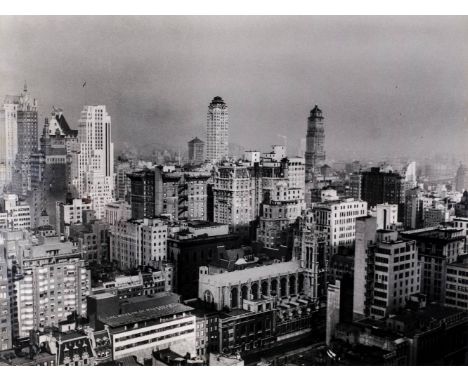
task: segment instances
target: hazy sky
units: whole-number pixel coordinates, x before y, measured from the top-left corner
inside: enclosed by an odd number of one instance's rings
[[[48,115],[52,106],[62,107],[71,127],[76,125],[83,104],[106,104],[112,117],[114,141],[119,148],[125,142],[150,151],[155,143],[186,147],[186,142],[196,135],[205,140],[206,109],[214,96],[220,95],[229,106],[231,140],[250,149],[266,149],[272,144],[284,142],[277,134],[287,135],[291,150],[295,155],[299,140],[306,135],[307,117],[314,104],[319,104],[325,116],[327,158],[344,158],[406,154],[412,156],[453,151],[460,154],[467,152],[468,78],[468,17],[135,17],[4,17],[0,19],[0,95],[19,93],[26,79],[31,94],[38,98],[43,118]]]

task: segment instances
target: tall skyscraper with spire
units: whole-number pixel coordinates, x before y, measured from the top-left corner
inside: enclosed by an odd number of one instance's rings
[[[206,158],[213,162],[218,162],[227,157],[229,152],[228,149],[229,125],[228,108],[227,106],[221,97],[218,96],[213,99],[208,108],[207,119],[207,133]]]
[[[310,181],[314,179],[316,174],[318,174],[321,166],[324,165],[325,159],[324,140],[325,142],[324,123],[324,119],[322,112],[316,104],[315,107],[312,109],[308,118],[308,124],[306,140],[306,150],[305,154],[306,172],[306,180]]]
[[[78,133],[79,148],[77,154],[73,160],[76,161],[75,171],[73,183],[78,194],[78,197],[91,199],[93,209],[96,213],[96,218],[103,218],[105,213],[105,205],[112,201],[114,196],[114,169],[113,144],[111,134],[111,118],[106,109],[106,105],[98,105],[96,106],[84,106],[79,122]]]

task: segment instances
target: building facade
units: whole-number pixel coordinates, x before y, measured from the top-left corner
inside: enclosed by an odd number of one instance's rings
[[[468,257],[464,257],[455,262],[447,265],[445,293],[445,305],[451,307],[468,311]]]
[[[421,293],[425,294],[429,302],[435,302],[444,303],[447,271],[447,266],[457,261],[460,256],[464,254],[465,240],[465,236],[461,228],[430,227],[422,229],[402,232],[402,237],[411,240],[415,240],[418,248],[418,258],[422,264],[421,277]]]
[[[208,108],[207,119],[206,159],[212,162],[218,162],[228,157],[229,151],[229,120],[228,107],[221,97],[218,96],[213,99]]]
[[[324,123],[324,118],[320,109],[319,109],[317,105],[311,110],[308,120],[305,157],[306,165],[306,174],[307,180],[312,180],[319,172],[320,167],[324,165],[325,159],[324,140],[325,142]]]
[[[115,225],[111,226],[110,233],[110,260],[116,264],[121,270],[132,269],[146,265],[156,265],[166,260],[167,252],[167,240],[168,228],[167,223],[159,219],[145,219],[139,220],[118,221]]]
[[[99,105],[95,106],[85,106],[82,110],[78,128],[79,148],[73,159],[76,163],[76,167],[73,178],[73,183],[80,198],[89,198],[98,218],[104,218],[105,212],[105,205],[114,200],[114,190],[115,186],[114,171],[114,152],[111,131],[111,118],[104,105]]]
[[[90,272],[87,268],[87,264],[81,257],[81,253],[70,243],[61,243],[56,236],[49,238],[44,238],[42,243],[21,246],[19,258],[19,271],[15,286],[17,297],[18,321],[18,337],[28,337],[30,330],[44,328],[48,326],[56,326],[74,312],[79,316],[86,316],[86,298],[91,292],[91,279]]]
[[[361,200],[347,199],[318,203],[313,206],[312,210],[315,216],[316,228],[327,235],[329,243],[330,254],[334,254],[338,252],[338,247],[349,247],[354,244],[356,231],[355,223],[357,218],[362,217],[367,215],[367,202]]]
[[[204,162],[205,156],[205,144],[202,140],[197,137],[195,137],[195,138],[188,142],[188,158],[190,163],[197,164]]]
[[[84,211],[88,211],[92,209],[91,201],[86,199],[73,199],[67,203],[59,202],[56,203],[56,232],[58,236],[64,235],[66,238],[69,235],[70,225],[75,224],[80,224],[84,223],[83,216]]]
[[[368,171],[362,172],[361,198],[368,203],[369,207],[374,207],[378,204],[382,204],[386,203],[391,204],[403,205],[404,201],[404,178],[399,174],[395,172],[383,172],[380,168],[376,167]]]
[[[248,167],[240,165],[215,166],[213,191],[214,197],[214,222],[229,225],[231,232],[245,236],[249,236],[250,223],[256,218],[255,209],[255,184]]]

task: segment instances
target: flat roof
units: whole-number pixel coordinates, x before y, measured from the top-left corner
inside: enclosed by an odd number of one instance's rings
[[[203,220],[190,220],[192,221],[187,221],[187,225],[190,227],[212,227],[227,226],[227,224],[218,223],[214,222],[211,222]]]
[[[97,293],[90,296],[89,297],[97,300],[101,300],[111,298],[113,298],[117,296],[108,292],[104,292],[102,293]]]
[[[178,303],[172,303],[163,305],[135,312],[128,313],[111,316],[100,319],[103,323],[115,328],[121,326],[144,321],[160,318],[162,317],[185,312],[192,311],[194,308]]]

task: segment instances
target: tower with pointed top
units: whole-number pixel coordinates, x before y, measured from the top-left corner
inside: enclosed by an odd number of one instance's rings
[[[322,110],[316,105],[313,109],[312,109],[308,118],[308,124],[306,140],[306,150],[305,154],[306,172],[306,180],[309,181],[315,179],[315,174],[319,173],[320,167],[323,166],[326,158],[324,147],[325,136],[324,129],[324,118],[322,114]]]
[[[213,162],[218,162],[228,157],[228,136],[229,124],[228,107],[221,97],[218,96],[213,99],[208,108],[207,119],[207,133],[206,158]]]

